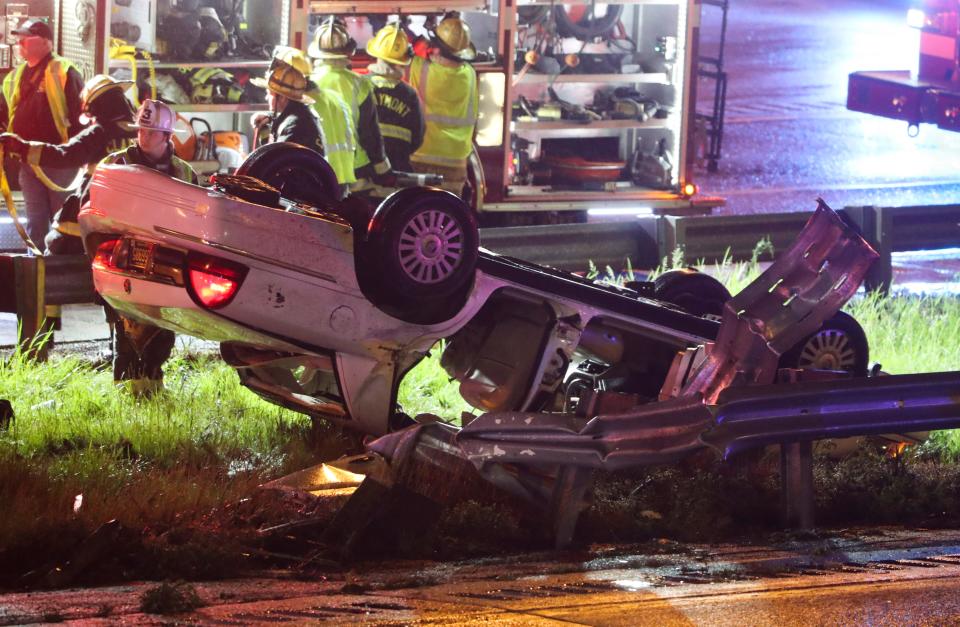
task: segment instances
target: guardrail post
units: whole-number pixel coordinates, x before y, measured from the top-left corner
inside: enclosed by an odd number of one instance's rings
[[[872,231],[869,240],[880,256],[870,269],[864,279],[865,289],[870,290],[877,289],[886,294],[890,289],[893,277],[892,266],[893,237],[892,226],[892,214],[889,208],[879,207],[869,207],[872,214]]]
[[[38,345],[40,335],[44,332],[45,306],[44,284],[45,280],[45,265],[43,256],[18,255],[14,257],[14,272],[16,307],[19,331],[18,342],[22,350],[27,352],[32,358],[43,360],[47,355],[47,342]]]
[[[883,208],[872,206],[859,206],[855,207],[845,207],[841,211],[848,219],[859,227],[862,236],[880,255],[868,271],[863,282],[864,287],[867,291],[878,290],[884,294],[889,291],[892,280],[892,239],[890,231],[891,223],[889,212],[885,212]]]
[[[781,444],[781,504],[784,525],[789,528],[808,529],[814,527],[814,496],[812,454],[812,442],[800,442]]]
[[[684,226],[682,217],[672,216],[663,216],[658,223],[658,235],[657,239],[658,245],[658,263],[663,261],[665,257],[670,264],[675,248],[684,246]]]

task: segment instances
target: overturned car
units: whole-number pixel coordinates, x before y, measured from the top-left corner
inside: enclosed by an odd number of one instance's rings
[[[710,276],[676,270],[651,283],[624,290],[480,250],[476,223],[468,208],[454,195],[428,187],[397,191],[370,214],[362,204],[332,201],[335,182],[324,160],[297,146],[273,144],[260,149],[233,177],[219,177],[212,188],[197,187],[136,166],[100,166],[92,182],[90,202],[80,220],[98,291],[109,304],[129,317],[178,332],[220,342],[224,358],[237,369],[245,386],[283,405],[379,435],[406,423],[396,411],[396,391],[403,376],[442,338],[447,339],[441,362],[468,403],[483,411],[548,411],[561,406],[571,411],[605,393],[627,395],[634,405],[677,395],[680,382],[671,370],[678,354],[716,341],[721,312],[730,294]],[[868,362],[866,338],[851,317],[833,312],[857,286],[860,276],[853,276],[820,316],[831,321],[820,330],[820,320],[797,326],[790,313],[792,345],[785,345],[780,366],[830,368],[865,376]],[[823,272],[833,281],[850,274],[824,262]],[[801,294],[784,312],[795,312],[805,300]]]
[[[394,463],[417,451],[469,460],[489,481],[555,510],[583,491],[585,471],[670,461],[706,445],[730,453],[767,444],[956,426],[960,381],[956,374],[868,377],[867,338],[853,319],[837,310],[854,294],[877,253],[823,201],[791,248],[748,287],[734,297],[707,275],[680,270],[625,290],[481,250],[475,218],[459,197],[433,188],[409,188],[394,193],[371,212],[363,202],[336,201],[336,180],[321,157],[292,145],[273,144],[255,151],[234,176],[218,176],[211,189],[190,185],[137,166],[100,166],[93,177],[89,204],[79,218],[98,293],[114,308],[133,319],[220,343],[222,355],[249,389],[281,405],[382,437],[370,449]],[[441,362],[468,403],[484,413],[461,429],[439,424],[417,426],[396,407],[399,381],[443,338]]]

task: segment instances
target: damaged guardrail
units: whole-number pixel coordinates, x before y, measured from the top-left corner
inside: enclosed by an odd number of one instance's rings
[[[444,482],[436,474],[464,474],[463,465],[472,466],[490,483],[550,514],[558,548],[570,544],[578,517],[587,505],[593,472],[671,462],[710,446],[726,456],[770,444],[781,444],[784,489],[792,523],[811,524],[813,492],[810,441],[847,436],[960,427],[960,372],[804,382],[798,371],[777,371],[778,356],[833,315],[855,292],[878,255],[853,227],[822,203],[791,247],[748,287],[726,303],[717,341],[701,347],[703,356],[689,373],[676,375],[683,379],[677,396],[637,406],[622,412],[591,416],[529,412],[489,412],[458,430],[444,424],[416,425],[372,441],[362,464],[369,464],[372,454],[392,470],[363,481],[383,482],[430,498]],[[414,458],[435,466],[431,480],[402,481]],[[365,490],[378,501],[367,505],[367,515],[391,500],[380,491]],[[791,372],[800,383],[774,383],[778,376]],[[364,475],[351,459],[334,465]]]

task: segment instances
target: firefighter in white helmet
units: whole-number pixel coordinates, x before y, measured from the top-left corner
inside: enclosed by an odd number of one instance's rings
[[[369,192],[377,182],[387,182],[392,178],[390,164],[385,154],[383,142],[379,127],[376,105],[373,95],[373,84],[369,78],[355,73],[350,69],[350,57],[354,52],[356,43],[349,35],[343,22],[332,16],[322,23],[308,49],[308,54],[316,60],[314,72],[311,78],[318,88],[331,90],[339,95],[349,107],[355,133],[354,169],[356,181],[350,188],[355,192]]]
[[[380,29],[368,43],[366,50],[376,60],[367,67],[374,86],[380,128],[387,156],[394,171],[412,172],[410,157],[420,146],[423,140],[424,122],[419,96],[415,90],[403,81],[405,66],[409,66],[413,59],[413,50],[408,37],[401,24],[391,23]]]
[[[475,70],[468,62],[476,58],[476,50],[470,39],[469,28],[456,12],[448,12],[432,33],[427,59],[415,57],[410,67],[409,84],[418,92],[424,108],[426,128],[423,144],[410,158],[415,171],[439,174],[443,176],[443,188],[461,196],[467,173],[467,160],[472,150],[479,107],[478,79]]]
[[[115,382],[126,384],[134,395],[150,395],[161,390],[163,375],[162,366],[171,353],[176,338],[173,332],[126,319],[107,306],[107,318],[113,328],[113,372]],[[109,164],[143,165],[188,183],[197,183],[197,177],[191,166],[174,155],[171,138],[174,131],[176,115],[169,106],[159,101],[147,99],[140,106],[133,126],[137,131],[137,142],[124,150],[114,153],[106,158],[102,163]]]

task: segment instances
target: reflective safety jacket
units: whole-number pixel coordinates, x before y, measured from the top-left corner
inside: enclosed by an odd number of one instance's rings
[[[82,87],[82,76],[71,62],[52,53],[42,70],[42,80],[37,76],[26,89],[22,91],[22,80],[27,69],[27,63],[21,64],[5,76],[2,86],[4,110],[7,130],[29,140],[53,141],[57,138],[64,143],[79,128],[78,117],[80,112],[79,92]],[[56,133],[46,132],[37,121],[51,119]],[[17,114],[22,111],[20,106],[23,101],[31,110],[20,115],[26,122],[17,123]],[[47,109],[51,116],[47,118],[44,111],[33,108],[38,106]],[[45,94],[45,99],[36,97]]]
[[[424,120],[419,97],[414,89],[402,81],[379,75],[370,75],[374,85],[380,131],[382,136],[386,153],[393,170],[408,172],[413,170],[409,158],[423,142]]]
[[[349,107],[339,94],[325,89],[315,89],[307,94],[314,100],[313,109],[319,117],[326,159],[334,171],[340,184],[347,185],[356,182],[354,167],[354,156],[356,149],[354,124]]]
[[[479,103],[478,80],[474,68],[466,63],[453,67],[444,66],[415,56],[411,65],[409,77],[411,86],[417,91],[423,104],[426,129],[423,143],[412,157],[412,161],[428,164],[454,167],[464,165],[472,149],[474,131],[478,117]]]
[[[357,74],[348,68],[333,64],[324,64],[319,66],[311,78],[319,88],[331,90],[341,97],[350,109],[356,136],[354,158],[354,170],[357,179],[371,178],[374,174],[384,174],[390,170],[390,165],[386,158],[378,123],[376,105],[373,97],[373,84],[369,78]]]

